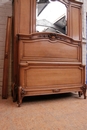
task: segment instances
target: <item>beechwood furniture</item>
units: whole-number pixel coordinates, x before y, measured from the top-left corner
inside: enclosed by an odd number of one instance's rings
[[[58,0],[61,2],[65,4],[67,8],[67,35],[51,32],[36,32],[36,0],[14,0],[13,3],[13,31],[14,29],[13,36],[13,76],[12,91],[13,101],[17,101],[19,107],[22,102],[23,97],[28,96],[40,95],[53,94],[63,93],[70,92],[78,92],[79,96],[84,95],[84,99],[86,98],[86,94],[85,75],[85,67],[82,63],[82,13],[81,11],[82,7],[82,3],[80,2],[76,2],[73,0]]]
[[[2,97],[3,99],[7,99],[8,97],[8,87],[9,75],[8,77],[9,70],[10,56],[10,48],[11,44],[10,46],[11,38],[11,34],[12,22],[12,18],[11,17],[7,17],[7,22],[6,33],[5,46],[4,59],[4,63],[3,72],[3,76],[2,89]]]

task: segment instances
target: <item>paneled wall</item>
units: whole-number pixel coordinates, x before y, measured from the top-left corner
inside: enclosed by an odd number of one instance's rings
[[[9,0],[0,0],[0,96],[2,93],[2,87],[3,73],[3,67],[4,55],[5,43],[6,29],[7,20],[7,16],[12,16],[12,2]],[[10,71],[9,75],[10,73],[9,78],[9,86],[8,84],[9,87],[7,88],[10,88],[11,82],[11,69],[8,71]]]

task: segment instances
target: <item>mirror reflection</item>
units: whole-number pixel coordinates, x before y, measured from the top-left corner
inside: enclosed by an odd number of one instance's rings
[[[39,32],[50,32],[61,33],[65,34],[67,33],[67,29],[66,25],[67,21],[66,10],[66,6],[62,3],[57,0],[58,1],[52,0],[37,0],[36,9],[36,31]]]

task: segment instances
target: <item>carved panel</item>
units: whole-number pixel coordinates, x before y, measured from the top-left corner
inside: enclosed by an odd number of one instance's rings
[[[19,37],[19,63],[22,60],[31,60],[38,61],[36,60],[43,61],[61,61],[65,62],[70,61],[76,62],[80,61],[81,63],[80,53],[81,55],[80,48],[81,48],[80,43],[79,41],[75,41],[65,36],[64,37],[61,35],[55,34],[57,35],[53,34],[47,33],[49,34],[43,33],[44,34],[37,33],[39,34],[33,34],[26,37],[27,36],[21,37],[21,34]]]
[[[22,88],[29,89],[41,89],[45,88],[43,89],[52,88],[60,88],[62,89],[63,87],[70,88],[71,86],[75,87],[75,86],[79,87],[77,86],[82,86],[82,85],[84,82],[84,67],[82,67],[78,65],[64,65],[54,64],[56,63],[52,64],[46,63],[47,64],[43,63],[42,65],[42,63],[38,65],[38,63],[34,64],[32,63],[27,66],[21,66],[20,64],[20,85],[24,87]]]
[[[81,4],[76,3],[78,4],[72,2],[69,4],[68,13],[68,26],[67,24],[68,31],[68,35],[74,39],[77,40],[82,40],[82,12],[81,8],[82,8]]]

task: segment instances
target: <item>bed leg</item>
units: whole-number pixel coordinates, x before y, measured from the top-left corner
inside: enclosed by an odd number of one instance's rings
[[[23,100],[24,95],[26,95],[26,91],[20,86],[18,89],[18,98],[17,105],[19,108],[22,102],[22,98]]]
[[[19,108],[22,102],[22,89],[21,85],[18,89],[18,98],[17,105]]]
[[[11,93],[13,100],[13,102],[17,101],[17,87],[15,83],[12,83],[11,87],[12,85],[11,89]]]
[[[82,96],[82,92],[80,91],[78,93],[80,98]]]
[[[84,99],[86,99],[86,84],[82,87],[81,86],[82,93],[83,91]]]

